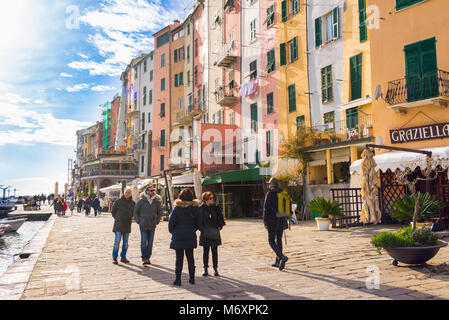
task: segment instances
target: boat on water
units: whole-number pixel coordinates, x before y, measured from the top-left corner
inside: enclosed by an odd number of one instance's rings
[[[11,232],[12,229],[10,225],[2,224],[0,224],[0,237],[1,237],[6,234],[6,233]]]
[[[0,199],[0,218],[4,218],[8,215],[7,214],[17,209],[16,204],[16,200],[6,199]]]
[[[0,220],[0,224],[8,225],[11,227],[11,231],[16,231],[22,226],[25,221],[27,221],[27,218],[6,218]]]

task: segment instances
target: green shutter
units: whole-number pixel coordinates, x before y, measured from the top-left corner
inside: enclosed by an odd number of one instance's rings
[[[298,59],[298,50],[297,37],[294,37],[293,40],[293,47],[292,60],[294,61]]]
[[[292,112],[296,110],[296,100],[295,85],[293,84],[289,86],[288,87],[289,105],[289,112]]]
[[[351,100],[353,100],[361,98],[362,94],[362,54],[358,55],[350,58],[350,65],[351,87]]]
[[[274,112],[274,104],[273,93],[269,93],[268,95],[267,93],[267,114],[270,114]]]
[[[360,37],[360,41],[361,43],[367,40],[367,35],[366,16],[366,0],[359,0],[359,25]]]
[[[288,16],[287,13],[287,1],[283,1],[281,2],[282,12],[282,21],[284,22],[286,21]]]
[[[266,131],[266,153],[267,157],[270,157],[271,155],[271,130],[267,130],[269,131]]]
[[[339,32],[340,34],[339,27],[339,8],[337,7],[333,9],[333,38],[335,39],[339,38]]]
[[[257,132],[257,117],[258,119],[257,112],[257,103],[253,103],[255,104],[251,104],[250,108],[251,118],[251,127],[253,131],[253,132]]]
[[[396,0],[396,10],[400,10],[415,4],[421,2],[425,0]]]
[[[161,130],[160,145],[161,147],[165,146],[165,129],[163,129]]]
[[[418,42],[413,44],[407,45],[404,48],[405,57],[406,79],[407,97],[407,101],[414,101],[419,100],[420,92],[421,74],[420,51],[420,43]]]
[[[316,47],[319,47],[322,43],[322,33],[321,29],[322,27],[321,17],[315,19],[315,39]]]
[[[328,101],[327,91],[326,80],[326,68],[322,68],[324,69],[321,69],[321,83],[322,97],[322,101],[323,103]]]
[[[281,43],[280,46],[280,63],[281,67],[282,65],[286,65],[286,45],[285,43]]]
[[[298,116],[296,119],[296,122],[297,130],[304,130],[305,128],[305,117],[303,114],[302,116]]]
[[[347,128],[349,129],[353,129],[358,127],[358,109],[356,106],[355,108],[347,109],[346,112],[346,116]]]
[[[175,85],[174,83],[175,87],[178,87],[178,74],[175,74]]]
[[[183,85],[183,73],[182,71],[179,75],[179,84],[180,86]]]
[[[299,12],[299,0],[294,0],[294,13],[295,13]]]

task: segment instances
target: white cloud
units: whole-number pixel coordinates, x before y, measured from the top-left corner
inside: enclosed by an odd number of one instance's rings
[[[65,77],[72,78],[72,75],[62,72],[61,74],[60,72],[60,76],[62,77]]]
[[[15,104],[27,104],[31,103],[30,99],[26,98],[22,98],[22,97],[16,94],[12,93],[1,93],[0,96],[0,102],[5,102]]]
[[[88,89],[89,87],[89,85],[84,83],[85,84],[78,84],[72,87],[67,87],[66,90],[68,92],[77,92]]]
[[[48,195],[55,192],[55,183],[58,182],[58,191],[63,194],[64,190],[64,184],[67,183],[67,173],[62,173],[51,176],[41,177],[29,177],[21,178],[6,180],[6,184],[14,186],[13,188],[17,189],[16,196],[25,195],[32,196],[36,194],[44,194]],[[14,190],[11,190],[11,195],[14,195]]]
[[[97,85],[99,86],[95,86],[91,88],[92,91],[101,92],[106,91],[110,91],[117,90],[114,87],[102,85]]]
[[[87,55],[80,53],[78,53],[78,57],[79,56],[84,59],[88,59],[89,57]]]

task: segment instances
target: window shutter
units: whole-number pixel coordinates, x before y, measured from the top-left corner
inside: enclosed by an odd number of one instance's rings
[[[289,103],[289,112],[295,111],[296,109],[296,98],[295,89],[295,85],[293,84],[288,87]]]
[[[165,129],[162,129],[161,132],[160,142],[160,146],[165,146]]]
[[[267,93],[267,114],[269,114],[273,113],[274,109],[273,111],[274,108],[273,103],[274,105],[273,97],[273,93],[269,93],[268,95]]]
[[[346,113],[347,129],[353,129],[358,127],[358,108],[356,107],[354,108],[348,109],[347,108]]]
[[[293,50],[292,55],[293,61],[298,59],[298,52],[297,37],[294,37],[293,40]]]
[[[178,87],[178,74],[175,74],[175,87]]]
[[[299,0],[294,0],[294,13],[295,13],[299,12]]]
[[[333,38],[335,39],[339,38],[339,32],[340,34],[339,27],[339,8],[337,7],[333,9]]]
[[[360,38],[360,42],[363,42],[367,40],[367,35],[366,16],[366,0],[359,0],[359,24]]]
[[[321,82],[322,98],[322,102],[327,102],[328,100],[327,94],[326,79],[326,69],[324,68],[322,69],[321,70]]]
[[[358,55],[350,58],[350,66],[351,86],[351,100],[353,100],[361,98],[362,92],[362,54]]]
[[[269,131],[266,131],[266,156],[269,157],[271,156],[271,130],[267,130]]]
[[[281,43],[280,46],[280,63],[281,67],[282,65],[286,65],[286,45],[285,43]]]
[[[321,17],[315,19],[315,41],[316,47],[319,47],[322,43],[322,30],[321,32],[322,26]]]
[[[282,1],[281,5],[282,9],[282,20],[283,22],[287,21],[287,1],[283,0],[285,1]]]
[[[179,84],[180,86],[183,85],[183,73],[182,71],[179,75]]]
[[[432,74],[436,73],[437,69],[436,43],[436,39],[435,38],[431,38],[420,42],[421,50],[421,55],[422,73],[424,77],[430,74]]]

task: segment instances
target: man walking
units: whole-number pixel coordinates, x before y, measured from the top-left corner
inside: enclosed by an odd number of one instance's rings
[[[115,233],[115,239],[113,249],[113,264],[117,264],[118,253],[120,245],[121,240],[123,239],[122,249],[121,254],[121,262],[125,263],[129,263],[129,260],[126,259],[126,255],[128,247],[128,243],[129,235],[131,232],[131,228],[134,206],[135,208],[135,203],[132,199],[132,192],[129,188],[125,190],[124,195],[120,199],[116,200],[113,206],[112,211],[112,216],[114,220],[113,232]]]
[[[159,224],[162,214],[161,197],[155,193],[155,188],[152,186],[147,186],[141,195],[141,199],[137,203],[134,209],[134,218],[137,224],[139,224],[141,235],[141,247],[142,261],[143,265],[147,265],[151,264],[150,259],[152,254],[152,250],[156,226]]]
[[[271,178],[269,182],[269,191],[266,195],[264,205],[264,215],[263,213],[265,227],[268,231],[268,241],[270,246],[276,254],[276,262],[271,266],[277,267],[281,270],[283,270],[288,259],[289,258],[282,253],[282,238],[284,230],[288,228],[287,218],[279,213],[278,206],[278,194],[284,191],[279,186],[279,181],[275,178]]]
[[[92,206],[94,210],[94,214],[96,217],[100,206],[100,202],[98,198],[99,197],[95,197],[95,198],[92,203]]]

